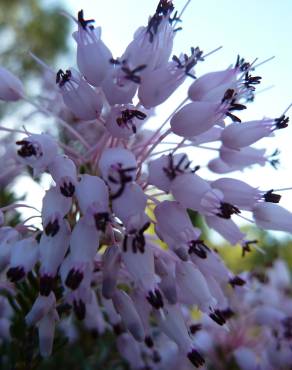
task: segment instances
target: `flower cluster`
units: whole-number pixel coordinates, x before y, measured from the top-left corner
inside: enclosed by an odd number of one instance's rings
[[[218,367],[223,369],[226,364],[231,364],[234,360],[241,370],[257,370],[288,369],[291,365],[291,339],[292,335],[291,298],[291,279],[289,270],[283,260],[277,259],[274,264],[265,270],[261,269],[248,273],[245,277],[248,283],[244,288],[238,287],[236,293],[230,298],[229,321],[229,332],[220,330],[208,320],[204,320],[200,326],[194,322],[197,333],[196,338],[199,346],[212,363],[216,363]]]
[[[170,57],[179,19],[170,0],[160,0],[156,10],[146,26],[138,29],[122,56],[116,59],[101,38],[101,27],[95,27],[93,19],[86,20],[82,10],[74,20],[78,29],[72,34],[77,46],[77,68],[54,71],[33,55],[44,70],[44,91],[40,104],[33,102],[38,111],[54,118],[62,129],[62,135],[56,139],[48,133],[25,133],[16,142],[15,153],[11,156],[17,169],[31,168],[35,177],[48,172],[54,183],[45,193],[41,211],[42,229],[22,223],[14,227],[5,224],[2,216],[0,232],[0,269],[3,286],[15,299],[17,308],[17,289],[19,282],[28,280],[36,282],[38,295],[25,314],[26,326],[38,326],[40,354],[48,357],[52,351],[56,324],[68,334],[76,320],[81,320],[86,328],[103,333],[108,329],[116,333],[118,349],[134,369],[167,369],[176,361],[176,368],[187,368],[185,360],[197,367],[204,365],[204,352],[212,358],[212,352],[202,346],[202,335],[198,335],[200,324],[192,324],[190,309],[197,306],[207,323],[204,334],[212,336],[214,321],[214,340],[231,336],[225,329],[233,312],[243,321],[250,306],[254,307],[249,320],[264,326],[269,336],[268,347],[291,360],[291,319],[286,308],[269,306],[244,290],[243,286],[249,278],[236,276],[227,268],[217,252],[206,245],[201,230],[193,225],[190,210],[204,218],[208,227],[217,231],[232,245],[240,244],[245,253],[256,241],[248,239],[235,222],[247,210],[260,228],[292,232],[292,214],[277,204],[281,197],[271,189],[261,190],[225,174],[257,164],[277,164],[277,152],[271,156],[251,145],[288,125],[289,118],[284,113],[277,117],[241,123],[240,113],[253,98],[261,77],[252,75],[256,65],[239,57],[230,68],[196,77],[194,68],[208,56],[197,47],[192,47],[189,54]],[[208,163],[208,169],[219,176],[213,182],[200,176],[200,164],[193,165],[184,148],[220,141],[219,156]],[[19,79],[2,67],[0,73],[0,99],[7,102],[23,99],[30,103]],[[157,124],[153,109],[165,102],[188,78],[193,79],[184,100],[169,116],[165,122]],[[9,339],[9,324],[12,313],[8,301],[0,300],[0,338]],[[243,341],[236,349],[235,355],[240,365],[243,357],[253,358],[257,352],[250,344]],[[181,139],[167,149],[161,149],[166,137]],[[23,204],[14,204],[1,208],[3,214]],[[277,369],[278,360],[274,367],[271,360],[269,369]]]

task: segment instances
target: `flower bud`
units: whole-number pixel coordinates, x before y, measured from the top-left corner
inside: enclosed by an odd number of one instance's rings
[[[219,101],[222,99],[225,92],[228,88],[232,88],[236,80],[236,69],[231,68],[226,70],[213,72],[208,73],[200,77],[193,82],[189,88],[188,92],[189,98],[193,101]],[[212,99],[210,99],[216,89],[216,99],[214,99],[214,94]]]
[[[237,124],[239,123],[233,123],[226,127],[222,132],[221,138],[224,146],[233,149],[238,149],[249,146],[264,137],[271,135],[273,128],[274,120],[262,120],[258,121],[253,121]]]
[[[138,342],[142,342],[145,336],[144,329],[140,318],[134,306],[132,299],[125,292],[117,289],[113,297],[113,303],[117,311],[121,316],[122,320],[129,331]]]
[[[105,213],[109,211],[108,207],[109,203],[109,196],[108,189],[104,181],[99,177],[86,174],[78,176],[78,181],[76,187],[76,195],[80,209],[84,215],[88,212],[97,213]]]
[[[215,125],[220,118],[218,111],[221,104],[217,104],[210,102],[192,102],[182,107],[179,111],[174,114],[170,121],[172,132],[179,136],[183,137],[188,138],[201,134],[206,131],[210,129],[214,125]]]
[[[253,210],[253,217],[255,221],[257,226],[269,230],[274,230],[285,231],[291,233],[292,231],[292,213],[278,205],[273,203],[267,202],[256,204]]]

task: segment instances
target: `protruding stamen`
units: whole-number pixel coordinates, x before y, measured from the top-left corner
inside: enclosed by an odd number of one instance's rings
[[[279,203],[280,199],[281,199],[281,195],[273,193],[273,189],[272,189],[268,191],[263,195],[265,202]]]
[[[33,144],[26,140],[20,140],[22,141],[17,141],[16,144],[21,146],[21,148],[17,151],[18,155],[19,155],[24,158],[38,155],[36,149]]]
[[[93,29],[94,27],[94,26],[90,24],[95,22],[95,20],[93,19],[86,20],[85,21],[84,16],[83,10],[80,10],[78,13],[78,22],[82,27],[85,31],[86,30],[88,25],[89,25],[89,29]]]
[[[70,182],[68,183],[62,183],[64,184],[60,186],[60,192],[66,197],[72,197],[74,194],[75,190],[75,186]]]
[[[59,69],[56,75],[56,84],[60,85],[58,86],[60,87],[64,86],[66,82],[67,82],[71,79],[72,75],[71,71],[70,70],[66,70],[65,72],[61,69]]]
[[[203,259],[206,259],[207,257],[207,253],[209,249],[204,243],[202,240],[194,240],[190,242],[189,254],[193,253],[197,255],[199,257]]]
[[[217,216],[227,219],[230,219],[232,214],[237,214],[241,213],[239,209],[235,206],[232,205],[228,203],[222,202],[220,205],[220,212],[216,214],[218,215]]]
[[[229,280],[230,285],[234,288],[236,286],[242,286],[246,284],[246,281],[241,278],[242,277],[236,276],[234,277],[233,278]]]
[[[192,351],[187,354],[188,359],[189,359],[194,366],[198,368],[199,367],[203,365],[204,365],[205,361],[201,354],[197,351],[193,349]]]
[[[137,84],[140,84],[141,82],[141,77],[138,75],[137,74],[146,68],[146,65],[144,64],[137,67],[132,70],[124,63],[122,63],[123,65],[121,68],[121,69],[125,74],[124,78],[133,82]]]
[[[146,298],[151,305],[156,309],[157,309],[163,308],[164,305],[163,300],[161,293],[158,289],[155,289],[154,292],[152,291],[149,292],[147,297]]]

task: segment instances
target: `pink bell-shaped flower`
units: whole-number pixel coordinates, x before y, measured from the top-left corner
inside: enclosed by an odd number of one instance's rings
[[[121,259],[121,254],[120,250],[118,246],[113,245],[108,247],[104,253],[102,261],[103,262],[102,277],[102,293],[105,298],[108,299],[112,298],[116,288],[117,280],[120,267]]]
[[[24,278],[28,272],[30,272],[33,268],[38,259],[39,255],[39,251],[38,247],[37,242],[34,238],[30,237],[25,239],[20,240],[14,243],[11,253],[9,268],[7,271],[7,276],[10,281],[16,282]]]
[[[160,189],[168,193],[169,192],[172,181],[178,176],[185,173],[194,172],[196,168],[194,170],[190,167],[191,163],[188,159],[187,155],[183,153],[164,155],[163,155],[158,158],[153,160],[149,162],[148,167],[149,174],[148,175],[148,183],[155,186]]]
[[[108,217],[109,211],[109,194],[108,189],[104,181],[99,177],[86,174],[79,176],[78,181],[76,187],[76,195],[80,209],[84,215],[88,214],[94,217],[97,229],[104,229],[105,225],[102,221],[106,222]]]
[[[126,149],[122,148],[109,148],[104,150],[101,156],[99,163],[99,168],[101,172],[102,177],[109,187],[112,193],[111,197],[116,198],[120,196],[123,192],[127,183],[131,182],[135,180],[136,168],[137,164],[136,159],[132,152]]]
[[[267,161],[265,157],[265,149],[259,149],[251,147],[245,147],[238,150],[230,149],[222,145],[220,149],[220,158],[229,166],[238,168],[243,168],[254,164],[258,164],[264,166]]]
[[[134,228],[134,218],[142,213],[143,215],[145,210],[147,201],[147,197],[140,186],[134,182],[125,186],[123,193],[117,198],[113,200],[112,204],[113,210],[116,216],[123,222],[125,226],[133,224],[132,225]],[[127,206],[131,203],[131,207]]]
[[[163,241],[167,243],[170,248],[182,259],[184,260],[188,259],[188,253],[193,241],[197,240],[200,234],[200,230],[194,227],[193,226],[189,217],[186,211],[178,202],[168,201],[163,201],[155,208],[154,213],[157,221],[155,228],[158,235]]]
[[[141,111],[137,110],[134,105],[121,105],[112,107],[105,124],[107,129],[113,137],[124,139],[128,139],[137,132],[137,127],[142,123],[138,121],[142,121],[146,118],[146,114]]]
[[[291,233],[292,231],[292,213],[278,205],[273,203],[267,202],[262,202],[264,203],[259,203],[254,207],[253,212],[253,217],[255,221],[257,226],[269,230],[274,230],[285,231]]]
[[[36,299],[28,314],[26,315],[25,320],[27,324],[27,325],[31,326],[35,325],[55,306],[56,302],[56,298],[53,292],[52,292],[47,296],[45,296],[39,295]]]
[[[144,65],[140,66],[131,66],[125,61],[123,62],[115,62],[111,70],[103,81],[102,85],[102,89],[110,105],[121,104],[131,104],[134,97],[136,93],[138,85],[141,82],[140,71],[144,69]]]
[[[208,169],[213,172],[219,174],[224,174],[232,172],[237,170],[241,170],[242,168],[242,167],[234,165],[229,165],[226,163],[219,157],[220,158],[215,158],[208,162]]]
[[[56,142],[54,138],[47,134],[41,133],[43,134],[33,134],[23,139],[16,142],[16,144],[20,146],[20,148],[17,152],[24,164],[31,166],[34,170],[35,175],[45,171],[50,164],[54,161],[58,153],[58,147]]]
[[[138,92],[138,96],[143,106],[148,109],[155,107],[161,104],[169,98],[172,94],[184,81],[186,77],[185,70],[184,68],[180,68],[174,61],[172,61],[165,65],[164,65],[157,69],[150,71],[146,72],[142,77]]]
[[[175,263],[172,259],[168,258],[169,259],[156,258],[155,261],[155,271],[160,278],[159,287],[163,293],[163,294],[167,300],[170,304],[176,304],[177,302],[177,295],[176,280],[175,267]]]
[[[99,117],[103,106],[103,102],[101,94],[96,90],[90,86],[84,78],[76,71],[72,69],[73,70],[66,70],[66,72],[59,70],[57,74],[57,82],[65,104],[70,111],[72,111],[75,116],[83,120],[93,120]]]
[[[194,264],[198,267],[206,279],[211,276],[217,282],[221,284],[225,284],[229,282],[230,278],[230,272],[226,266],[220,255],[213,250],[204,245],[202,241],[199,241],[197,249],[191,248],[190,258]]]
[[[7,266],[10,260],[11,253],[14,243],[19,239],[20,235],[14,228],[6,226],[2,226],[0,229],[0,272]]]
[[[184,174],[178,177],[172,182],[170,190],[174,197],[183,207],[192,209],[199,212],[204,215],[208,215],[217,214],[220,207],[221,202],[223,199],[223,195],[221,191],[216,189],[213,189],[207,181],[195,174]]]
[[[59,189],[53,186],[47,191],[43,199],[42,206],[42,221],[45,233],[49,236],[53,236],[57,234],[59,230],[59,221],[70,211],[72,201],[71,198],[65,197],[60,193]]]
[[[59,222],[59,228],[58,233],[54,236],[49,236],[44,233],[42,234],[39,245],[41,267],[40,268],[40,293],[43,295],[48,295],[51,291],[53,287],[54,279],[67,251],[69,246],[70,228],[68,222],[62,219]]]
[[[179,301],[187,304],[191,304],[196,305],[204,312],[210,312],[210,309],[214,307],[216,303],[216,299],[212,296],[207,283],[203,275],[200,270],[196,268],[194,264],[190,262],[181,262],[176,263],[176,280],[178,287],[177,289]]]
[[[208,226],[216,231],[232,245],[235,245],[243,240],[245,236],[245,234],[241,232],[237,225],[230,219],[214,216],[206,216],[205,219]]]
[[[136,310],[133,302],[129,295],[125,292],[121,290],[117,289],[113,297],[113,303],[116,310],[121,316],[123,322],[126,327],[132,335],[138,342],[142,342],[145,338],[145,334],[142,322]]]
[[[86,306],[86,314],[84,320],[84,324],[87,329],[92,331],[96,331],[100,334],[104,333],[106,329],[106,322],[104,318],[103,313],[97,300],[96,292],[92,289],[91,292],[91,298],[89,302]]]
[[[237,123],[233,123],[226,127],[222,132],[221,139],[224,146],[233,149],[239,149],[250,145],[256,142],[262,138],[271,135],[273,130],[274,124],[274,120],[261,120],[257,121],[252,121],[239,124]]]
[[[59,319],[58,313],[57,313],[56,309],[52,308],[38,323],[39,347],[41,356],[45,357],[49,357],[51,355],[53,348],[54,337],[55,329],[55,325],[56,323]]]
[[[62,275],[65,276],[65,282],[66,286],[73,290],[76,290],[84,279],[90,284],[91,275],[93,268],[93,263],[99,244],[99,232],[94,225],[88,222],[87,218],[83,217],[78,220],[72,232],[70,239],[70,253],[64,263]]]
[[[76,167],[73,161],[68,157],[64,155],[59,155],[55,157],[53,162],[49,165],[48,170],[59,188],[61,193],[66,197],[72,197],[75,191],[76,184],[77,180],[77,172]]]
[[[172,132],[181,137],[190,138],[197,135],[204,133],[217,123],[221,116],[219,110],[220,104],[216,103],[201,101],[197,101],[188,104],[183,107],[177,112],[173,116],[170,121]]]
[[[122,256],[122,260],[135,282],[141,289],[145,295],[145,297],[152,306],[157,309],[163,307],[163,301],[162,296],[158,288],[156,279],[155,275],[154,264],[154,255],[151,247],[146,245],[144,253],[135,253],[131,250],[124,251],[121,256]]]
[[[221,136],[223,129],[222,127],[218,126],[214,126],[210,128],[210,129],[203,133],[195,136],[189,139],[190,141],[196,145],[205,144],[203,143],[208,143],[221,140]]]
[[[83,15],[83,10],[78,12],[78,31],[74,32],[73,36],[77,44],[77,64],[80,71],[89,83],[95,86],[100,86],[102,82],[110,71],[111,67],[110,61],[112,57],[112,54],[101,39],[101,27],[95,27],[91,24],[95,20],[84,20]]]
[[[180,309],[177,305],[167,305],[163,310],[164,315],[157,315],[158,324],[162,331],[172,340],[176,343],[180,351],[187,356],[194,366],[198,367],[204,364],[204,360],[198,351],[193,348],[193,344],[188,332],[182,313]]]
[[[124,360],[126,360],[130,367],[130,368],[137,369],[141,369],[144,367],[145,363],[142,356],[140,343],[137,342],[131,335],[126,332],[118,336],[117,341],[117,348],[120,354]]]
[[[251,210],[254,206],[262,197],[263,192],[257,189],[240,180],[231,178],[221,178],[216,180],[211,183],[212,188],[218,189],[223,193],[225,202],[232,204],[240,208],[240,209]]]
[[[99,233],[94,226],[88,224],[86,218],[84,217],[79,219],[74,228],[71,235],[70,242],[70,254],[73,260],[77,262],[84,261],[93,261],[97,251],[99,240]]]
[[[164,2],[161,7],[157,7],[156,13],[149,19],[147,27],[139,27],[135,33],[133,41],[129,44],[124,53],[122,59],[127,61],[136,66],[145,64],[147,68],[145,71],[151,71],[159,68],[167,63],[171,54],[173,46],[174,32],[173,28],[170,23],[170,16],[174,8],[171,2]],[[161,9],[165,6],[165,9]]]
[[[189,98],[193,101],[212,101],[219,102],[223,97],[225,92],[228,88],[232,88],[236,81],[237,70],[233,68],[230,69],[208,73],[200,77],[193,82],[189,88],[188,92]],[[216,91],[216,98],[214,92],[214,91]]]

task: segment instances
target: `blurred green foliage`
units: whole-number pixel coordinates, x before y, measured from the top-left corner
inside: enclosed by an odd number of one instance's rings
[[[37,76],[41,71],[39,67],[28,54],[29,50],[48,63],[53,63],[58,55],[66,53],[68,50],[67,41],[69,29],[69,24],[68,19],[61,15],[62,7],[51,2],[46,2],[52,5],[46,6],[44,1],[38,0],[0,0],[0,64],[11,70],[20,77],[26,79],[32,76]]]
[[[245,227],[241,230],[247,233],[250,239],[259,241],[255,244],[251,245],[251,249],[250,252],[243,253],[241,246],[231,246],[227,244],[222,245],[217,249],[225,261],[227,265],[233,272],[238,273],[245,271],[261,271],[271,266],[276,259],[281,259],[285,261],[289,267],[290,271],[292,271],[292,238],[287,236],[279,238],[272,233],[261,230],[254,227]]]

